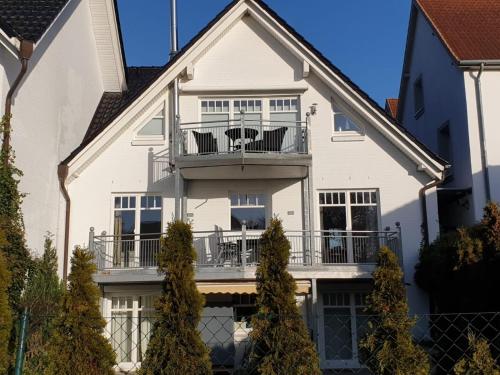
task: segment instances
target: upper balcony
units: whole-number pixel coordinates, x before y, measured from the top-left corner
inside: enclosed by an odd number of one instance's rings
[[[377,251],[382,246],[387,246],[399,255],[401,254],[400,231],[335,231],[314,232],[298,231],[287,231],[286,235],[290,243],[289,270],[296,279],[325,278],[370,278],[375,265]],[[104,234],[95,236],[91,229],[90,238],[90,247],[95,254],[98,271],[96,281],[105,283],[128,282],[151,282],[160,281],[162,276],[157,274],[157,258],[161,245],[161,234],[134,234],[117,236]],[[193,245],[197,254],[196,264],[196,280],[224,280],[255,279],[255,270],[260,261],[261,252],[260,233],[248,232],[244,229],[240,232],[235,232],[219,230],[193,233]]]
[[[210,179],[243,178],[247,179],[258,178],[304,178],[307,173],[307,167],[311,162],[311,157],[308,153],[309,128],[308,121],[302,122],[281,121],[273,120],[247,120],[243,114],[239,120],[217,121],[210,121],[179,124],[179,148],[176,159],[176,166],[180,168],[184,179]]]

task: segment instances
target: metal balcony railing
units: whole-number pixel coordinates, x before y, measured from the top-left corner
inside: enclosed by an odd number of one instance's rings
[[[184,123],[179,125],[180,131],[179,154],[183,156],[194,155],[200,156],[213,155],[221,155],[237,153],[262,153],[285,154],[306,154],[308,150],[308,122],[294,121],[260,120],[246,120],[242,118],[237,120],[198,122]]]
[[[401,243],[400,230],[394,231],[287,231],[286,235],[290,242],[289,267],[309,267],[321,265],[374,264],[376,260],[376,253],[380,247],[387,246],[395,252],[401,260]],[[259,265],[261,250],[260,233],[248,232],[244,225],[241,232],[235,232],[219,230],[215,231],[193,232],[193,245],[197,253],[196,267],[203,268],[211,267],[226,268],[243,268]],[[161,247],[160,237],[164,234],[134,234],[117,236],[113,235],[95,235],[92,227],[89,238],[90,249],[94,252],[97,265],[99,271],[115,269],[144,269],[157,267],[157,256]]]

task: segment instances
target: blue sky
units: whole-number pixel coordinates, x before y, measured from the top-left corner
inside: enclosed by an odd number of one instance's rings
[[[371,96],[382,105],[387,96],[397,98],[405,44],[411,0],[266,0],[269,5],[338,67]],[[127,62],[129,66],[163,65],[168,59],[169,45],[169,0],[118,0],[120,18]],[[178,0],[179,43],[181,47],[202,28],[221,10],[228,4],[231,0]]]

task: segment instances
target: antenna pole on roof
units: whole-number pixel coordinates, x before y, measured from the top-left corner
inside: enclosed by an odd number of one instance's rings
[[[171,33],[170,38],[171,45],[170,52],[170,59],[171,59],[177,54],[178,50],[178,38],[177,15],[177,1],[175,0],[170,0],[171,14]]]

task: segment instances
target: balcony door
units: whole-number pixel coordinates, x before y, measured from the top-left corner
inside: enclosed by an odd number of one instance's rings
[[[114,196],[114,215],[113,232],[114,236],[113,247],[113,267],[122,268],[147,267],[154,267],[156,264],[156,256],[159,250],[159,240],[162,229],[162,196],[135,194],[134,195]]]
[[[378,247],[378,238],[377,234],[378,228],[378,199],[376,190],[368,190],[360,191],[324,191],[319,193],[321,241],[321,263],[362,263],[374,261],[374,257]]]

